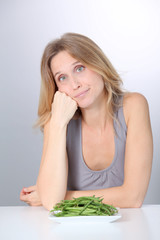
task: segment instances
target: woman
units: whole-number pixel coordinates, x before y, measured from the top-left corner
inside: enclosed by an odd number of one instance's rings
[[[136,93],[129,93],[122,91],[121,86],[122,82],[118,74],[100,48],[90,39],[82,35],[73,33],[67,33],[47,45],[42,58],[41,67],[42,80],[38,116],[39,114],[38,126],[44,129],[44,145],[41,163],[36,185],[23,189],[20,194],[20,199],[31,205],[43,205],[46,209],[50,210],[55,204],[63,199],[71,199],[74,197],[95,195],[96,196],[103,196],[105,203],[112,204],[119,207],[141,207],[148,187],[151,171],[153,150],[152,135],[147,101],[143,95]]]

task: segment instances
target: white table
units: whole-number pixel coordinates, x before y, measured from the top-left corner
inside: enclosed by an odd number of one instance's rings
[[[0,207],[0,240],[10,240],[8,239],[15,240],[42,240],[40,239],[46,240],[50,239],[55,240],[99,240],[110,240],[114,239],[119,240],[152,240],[156,240],[160,239],[160,205],[144,205],[139,209],[120,209],[120,213],[123,217],[115,222],[109,223],[55,223],[48,218],[49,212],[42,207],[32,207],[28,206],[24,207],[20,206],[16,207]]]

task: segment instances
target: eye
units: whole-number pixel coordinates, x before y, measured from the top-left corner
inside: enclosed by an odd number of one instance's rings
[[[77,66],[76,68],[76,72],[82,72],[84,70],[84,66]]]
[[[57,79],[60,81],[63,81],[67,78],[64,76],[65,75],[61,76]]]

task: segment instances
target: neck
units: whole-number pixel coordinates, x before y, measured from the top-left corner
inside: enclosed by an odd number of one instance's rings
[[[91,130],[97,131],[99,132],[103,132],[106,128],[107,122],[108,124],[109,116],[107,111],[106,104],[107,98],[104,98],[103,101],[102,101],[91,107],[83,109],[81,109],[82,115],[82,120],[85,125]]]

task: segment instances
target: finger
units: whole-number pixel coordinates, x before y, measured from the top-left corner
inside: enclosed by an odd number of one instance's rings
[[[27,202],[28,201],[27,196],[28,195],[21,195],[20,198],[21,201]]]
[[[31,186],[23,188],[23,190],[25,193],[29,193],[35,191],[36,189],[36,185],[32,186]]]
[[[20,193],[20,195],[24,194],[23,188]]]
[[[24,192],[23,188],[20,193],[20,199],[25,195],[28,193]]]
[[[32,195],[32,191],[31,193],[27,193],[23,194],[20,195],[20,200],[28,203],[29,202],[31,202],[32,197],[31,199]]]

